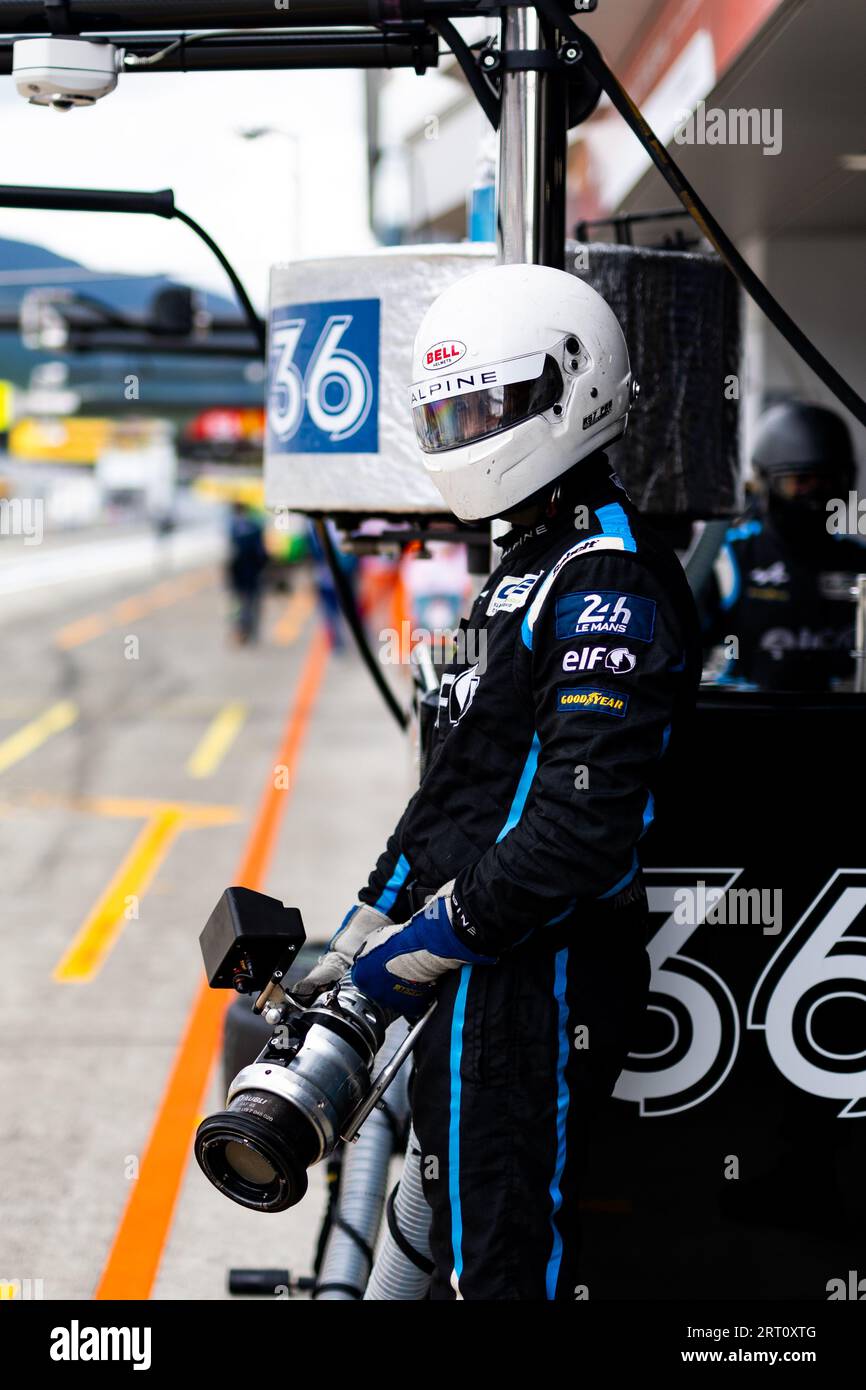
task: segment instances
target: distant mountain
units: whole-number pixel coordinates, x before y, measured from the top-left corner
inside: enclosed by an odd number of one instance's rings
[[[124,410],[123,381],[128,374],[137,374],[146,384],[141,407],[177,414],[196,411],[208,405],[261,405],[263,385],[246,380],[247,359],[207,359],[196,355],[165,357],[127,353],[75,355],[35,352],[24,347],[17,332],[0,329],[0,377],[26,387],[33,367],[48,360],[65,360],[69,368],[69,384],[80,391],[86,413]],[[165,275],[135,275],[97,271],[39,245],[0,237],[0,312],[15,311],[24,295],[36,288],[65,288],[105,303],[108,307],[133,318],[147,315],[155,293],[180,281]],[[221,318],[244,319],[235,301],[212,291],[199,290],[205,308]]]
[[[162,288],[180,283],[166,275],[131,275],[119,272],[96,271],[75,260],[63,257],[41,246],[0,237],[0,304],[7,307],[18,302],[23,294],[37,286],[87,287],[87,292],[128,313],[144,312],[155,293]],[[236,301],[210,291],[199,290],[207,308],[223,317],[241,316]]]
[[[0,272],[5,271],[24,270],[63,267],[63,266],[81,268],[78,262],[61,256],[44,247],[7,238],[0,237]]]

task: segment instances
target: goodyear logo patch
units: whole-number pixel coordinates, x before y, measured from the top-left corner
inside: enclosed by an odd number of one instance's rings
[[[560,687],[557,692],[557,708],[562,711],[596,711],[615,717],[624,718],[627,711],[629,699],[628,695],[613,692],[598,688],[576,687],[578,688]]]

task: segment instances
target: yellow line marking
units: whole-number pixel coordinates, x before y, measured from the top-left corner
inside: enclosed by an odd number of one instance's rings
[[[276,645],[290,645],[297,639],[315,607],[315,599],[312,589],[305,587],[291,596],[282,615],[273,629],[272,636]]]
[[[187,762],[186,771],[192,777],[201,779],[210,776],[216,770],[239,733],[247,717],[247,708],[242,702],[233,702],[226,705],[213,719]]]
[[[224,1021],[227,1001],[219,997],[227,991],[211,991],[203,980],[193,1003],[142,1158],[139,1180],[130,1186],[130,1197],[120,1220],[100,1282],[93,1296],[98,1300],[147,1300],[151,1296],[189,1159],[195,1119],[201,1108]],[[331,645],[321,629],[311,643],[287,724],[273,763],[288,768],[288,785],[291,790]],[[269,774],[235,882],[248,888],[263,889],[288,795]]]
[[[183,802],[162,802],[133,798],[94,797],[78,799],[73,805],[79,809],[106,817],[123,818],[137,818],[155,815],[164,810],[176,813],[191,827],[216,826],[240,822],[245,816],[239,808],[227,805],[205,805]]]
[[[53,972],[54,980],[63,983],[81,983],[92,979],[101,968],[124,928],[131,898],[142,898],[177,836],[182,830],[235,823],[243,819],[242,811],[232,806],[177,802],[161,802],[147,799],[99,797],[65,798],[42,794],[29,800],[33,803],[62,805],[108,817],[145,819],[145,823],[130,850]]]
[[[59,701],[50,707],[41,715],[8,737],[0,743],[0,772],[4,771],[27,756],[38,748],[52,736],[63,731],[75,723],[79,715],[78,707],[71,701]]]
[[[166,808],[157,812],[146,821],[129,852],[53,972],[54,980],[64,983],[89,981],[98,972],[123,929],[132,898],[139,899],[144,894],[177,834],[183,828],[183,816],[174,808]]]
[[[95,796],[76,797],[38,791],[0,802],[1,809],[19,813],[22,806],[30,807],[41,810],[54,808],[69,809],[111,818],[148,818],[160,811],[170,809],[176,811],[192,826],[220,825],[239,822],[245,815],[238,807],[219,804],[161,800],[157,799]]]
[[[212,567],[166,581],[117,603],[104,612],[92,614],[74,621],[54,633],[54,644],[62,650],[71,650],[102,635],[113,627],[132,621],[192,595],[213,582],[215,573]]]

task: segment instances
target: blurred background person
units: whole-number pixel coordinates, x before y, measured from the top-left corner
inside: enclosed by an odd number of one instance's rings
[[[229,529],[229,557],[227,569],[229,586],[235,598],[234,621],[237,640],[242,644],[250,644],[258,639],[264,579],[268,558],[264,540],[263,523],[245,503],[237,501],[232,504]]]
[[[346,648],[345,624],[334,579],[314,525],[311,523],[309,529],[310,550],[313,563],[313,574],[322,616],[333,651],[340,652]],[[326,521],[339,565],[354,593],[358,558],[339,549],[335,527],[332,522]]]
[[[792,401],[772,406],[760,420],[752,462],[755,475],[753,502],[744,518],[728,530],[701,600],[705,646],[732,645],[718,681],[767,689],[822,690],[853,674],[855,610],[851,595],[856,574],[866,571],[866,545],[853,534],[841,534],[831,522],[855,485],[856,471],[851,436],[843,419],[832,410]]]

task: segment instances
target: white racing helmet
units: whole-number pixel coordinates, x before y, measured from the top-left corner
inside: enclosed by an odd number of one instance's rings
[[[416,335],[413,354],[412,416],[425,467],[452,513],[466,522],[502,516],[572,468],[578,461],[624,434],[633,394],[628,352],[620,324],[603,298],[583,281],[561,270],[536,265],[514,264],[485,268],[449,286],[429,308]]]

